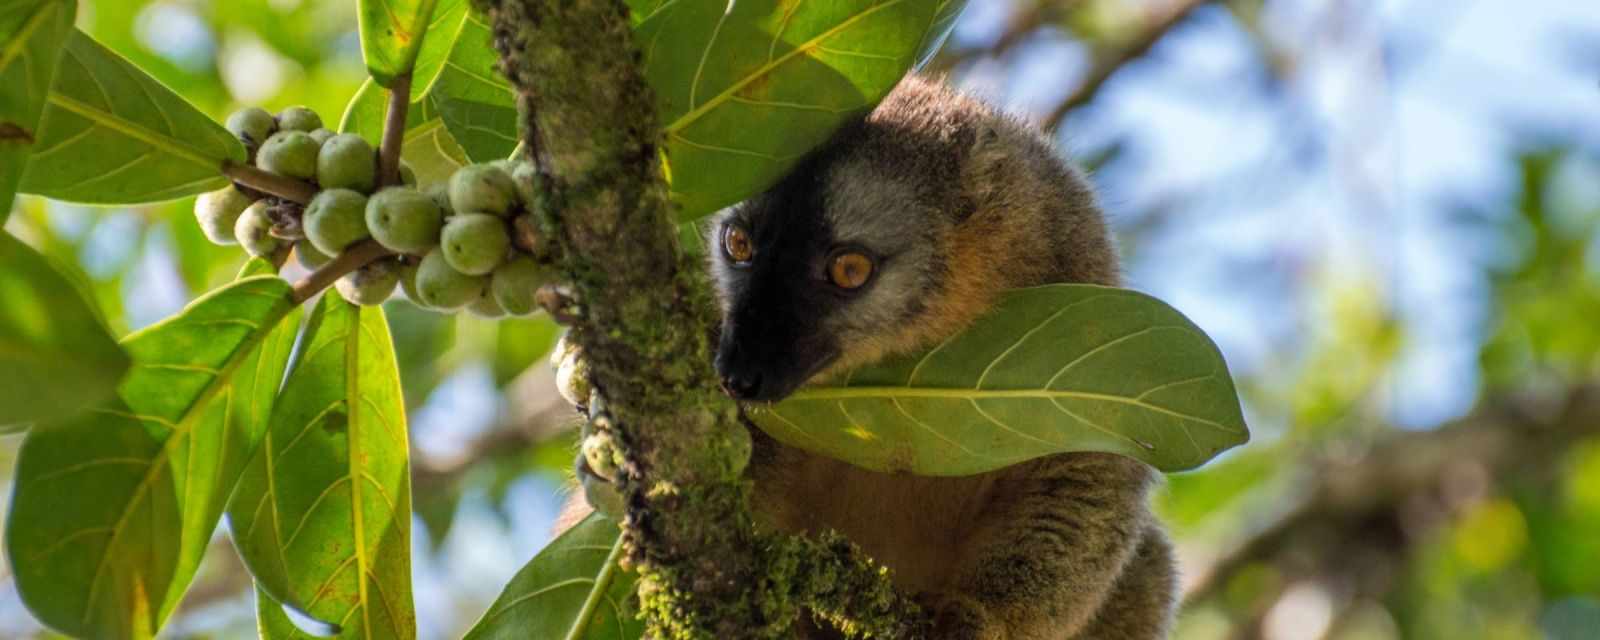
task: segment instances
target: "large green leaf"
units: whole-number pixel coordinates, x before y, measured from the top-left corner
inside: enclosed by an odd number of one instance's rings
[[[63,200],[95,204],[127,204],[163,201],[217,189],[229,184],[219,171],[226,160],[245,161],[245,151],[238,139],[193,106],[117,54],[76,30],[69,35],[41,123],[39,139],[22,180],[21,191]]]
[[[129,365],[129,358],[110,335],[77,287],[53,268],[44,257],[10,235],[0,232],[0,323],[0,425],[63,418],[80,409],[98,404],[111,396]]]
[[[426,31],[431,22],[437,0],[358,0],[358,22],[363,53],[369,73],[381,86],[390,87],[396,77],[412,70],[424,41]]]
[[[409,97],[412,102],[421,100],[430,90],[447,64],[446,60],[451,56],[469,13],[467,0],[438,0],[414,65],[413,80]]]
[[[596,513],[555,539],[519,571],[496,601],[467,635],[466,640],[520,640],[530,638],[554,640],[631,640],[642,637],[643,629],[634,600],[637,576],[616,566],[621,548],[621,533],[615,523]]]
[[[768,433],[785,443],[875,470],[935,475],[959,475],[983,472],[1047,454],[1078,451],[1104,451],[1128,455],[1169,471],[1193,468],[1248,438],[1237,395],[1221,354],[1204,333],[1180,313],[1155,298],[1133,291],[1087,285],[1052,285],[1009,292],[993,312],[966,331],[924,353],[852,371],[837,382],[805,388],[767,410],[753,411],[752,418]]]
[[[337,295],[325,295],[313,312],[298,356],[273,412],[266,438],[242,477],[227,512],[235,544],[260,589],[273,599],[339,629],[340,637],[409,639],[416,636],[409,567],[411,507],[405,410],[391,336],[381,307],[354,307]]]
[[[0,225],[4,223],[10,212],[12,200],[36,140],[37,129],[56,68],[62,45],[71,29],[76,9],[76,0],[24,0],[0,5]]]
[[[493,47],[491,27],[478,15],[472,12],[467,18],[429,96],[436,106],[453,136],[473,161],[484,162],[508,157],[517,144],[518,118],[513,92],[509,84],[497,71],[498,56]]]
[[[457,169],[469,162],[464,150],[457,144],[431,100],[425,99],[410,105],[407,114],[406,130],[402,150],[402,158],[416,173],[420,186],[427,186],[445,181]],[[340,122],[340,131],[360,134],[370,140],[377,141],[382,135],[389,91],[369,80],[356,92]]]
[[[933,28],[948,29],[961,3],[950,0],[873,0],[861,2],[795,2],[791,0],[692,1],[630,0],[650,82],[654,89],[666,136],[674,199],[680,204],[679,220],[691,220],[738,201],[771,184],[807,152],[823,142],[838,126],[876,104],[918,60],[924,49],[943,40]]]
[[[235,482],[261,437],[294,337],[298,307],[290,302],[289,284],[274,276],[249,276],[197,300],[177,316],[129,337],[124,343],[135,363],[115,402],[64,423],[37,425],[23,442],[17,467],[16,490],[7,521],[6,546],[22,599],[35,616],[52,627],[74,636],[97,638],[149,638],[172,611],[193,576]],[[251,272],[271,268],[256,260]]]

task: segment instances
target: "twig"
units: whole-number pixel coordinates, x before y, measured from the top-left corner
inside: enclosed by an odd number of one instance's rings
[[[412,77],[409,72],[396,77],[390,89],[388,107],[379,155],[379,181],[382,186],[400,184],[399,164],[404,138]]]
[[[1146,28],[1120,48],[1103,55],[1096,56],[1096,61],[1077,88],[1059,103],[1042,122],[1042,127],[1048,131],[1054,131],[1071,111],[1088,103],[1093,99],[1113,75],[1132,62],[1144,56],[1169,32],[1188,18],[1194,11],[1213,0],[1177,0],[1162,10],[1153,12],[1147,17]]]
[[[301,204],[309,204],[317,192],[317,188],[309,183],[292,178],[271,173],[249,165],[226,160],[222,167],[222,173],[231,180],[247,187]]]
[[[295,304],[303,303],[341,277],[374,261],[393,254],[375,240],[368,239],[350,247],[323,266],[294,284],[291,298]]]

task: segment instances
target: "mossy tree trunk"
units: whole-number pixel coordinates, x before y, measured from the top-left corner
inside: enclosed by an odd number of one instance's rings
[[[923,622],[914,604],[891,589],[884,571],[836,536],[813,540],[758,532],[748,508],[750,486],[740,475],[749,457],[750,437],[731,402],[717,389],[707,332],[717,318],[712,293],[701,264],[679,252],[659,155],[661,137],[651,92],[643,76],[623,0],[476,0],[492,20],[503,69],[517,91],[527,157],[538,167],[534,188],[542,202],[540,223],[576,303],[571,338],[585,350],[595,388],[603,394],[626,460],[619,482],[627,503],[627,561],[641,573],[641,598],[651,635],[663,638],[784,638],[802,605],[856,632],[877,637],[914,637]]]

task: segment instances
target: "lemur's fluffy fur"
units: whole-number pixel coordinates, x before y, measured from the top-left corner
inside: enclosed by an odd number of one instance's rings
[[[746,381],[738,394],[752,400],[777,400],[809,381],[890,355],[929,347],[970,325],[1006,289],[1062,282],[1118,284],[1117,258],[1094,195],[1084,178],[1062,160],[1041,132],[937,83],[912,76],[901,83],[869,116],[845,128],[771,190],[721,214],[711,233],[710,258],[724,308],[717,366],[723,376]],[[920,596],[936,615],[935,639],[1033,640],[1165,638],[1175,604],[1175,573],[1169,545],[1145,501],[1157,474],[1141,462],[1103,452],[1053,455],[975,477],[941,478],[875,473],[779,444],[756,431],[756,449],[748,472],[756,487],[753,505],[765,525],[792,532],[840,531],[891,569],[896,585]],[[844,292],[827,281],[826,263],[840,246],[859,250],[876,258],[872,279],[858,290]],[[755,251],[748,265],[733,265],[720,242],[730,223],[746,231]],[[801,633],[809,639],[839,637],[806,622]]]

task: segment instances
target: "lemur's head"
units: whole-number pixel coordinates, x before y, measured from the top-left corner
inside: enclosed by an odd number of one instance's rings
[[[846,127],[770,190],[720,214],[709,232],[710,260],[724,310],[716,367],[729,393],[744,400],[776,401],[816,377],[929,345],[960,330],[989,307],[995,295],[1007,288],[1067,280],[1113,283],[1116,264],[1097,208],[1083,180],[1057,158],[1039,134],[939,85],[913,78],[904,82],[866,119]]]

